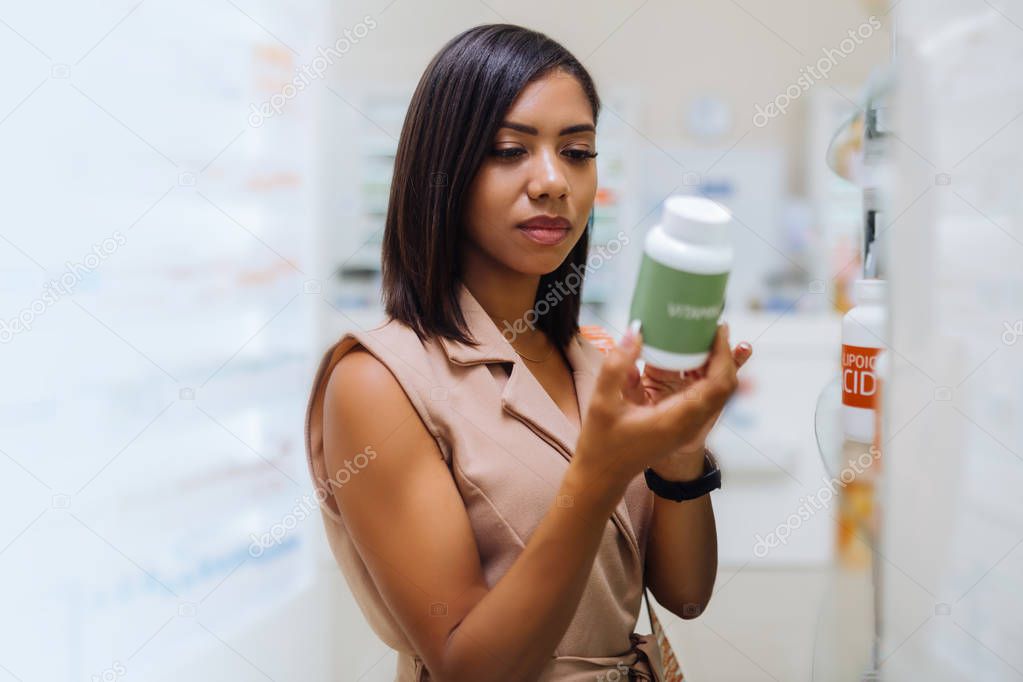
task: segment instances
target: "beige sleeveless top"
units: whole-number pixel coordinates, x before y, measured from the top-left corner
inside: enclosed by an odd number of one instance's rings
[[[477,348],[440,338],[423,342],[405,325],[393,319],[371,330],[347,333],[325,353],[315,377],[305,424],[307,456],[330,547],[362,611],[376,635],[399,653],[397,682],[429,680],[428,672],[387,608],[348,533],[333,497],[328,492],[322,433],[324,388],[333,368],[344,354],[360,344],[386,365],[399,382],[440,449],[462,496],[479,550],[484,577],[491,587],[508,571],[555,499],[578,438],[578,430],[566,417],[464,285],[458,285],[461,306]],[[624,667],[629,667],[638,679],[661,679],[661,660],[654,637],[634,634],[643,594],[644,556],[653,498],[642,477],[637,475],[609,519],[581,601],[541,680],[592,682],[603,672],[611,679],[628,679]],[[578,334],[566,348],[581,414],[585,414],[604,354]]]

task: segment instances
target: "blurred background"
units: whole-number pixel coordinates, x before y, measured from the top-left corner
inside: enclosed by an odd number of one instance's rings
[[[393,157],[408,101],[424,66],[449,38],[478,23],[510,22],[541,30],[574,51],[595,78],[604,106],[598,125],[599,178],[593,249],[627,233],[631,243],[586,276],[582,321],[621,336],[645,235],[670,194],[701,194],[732,209],[736,260],[725,309],[734,340],[750,340],[756,352],[710,443],[722,461],[726,485],[715,495],[721,571],[708,612],[689,622],[661,613],[688,680],[1023,680],[1023,497],[1023,195],[1019,192],[1023,134],[1023,6],[1013,0],[784,0],[559,2],[484,0],[327,2],[112,0],[102,4],[0,2],[0,382],[0,680],[392,680],[396,657],[368,629],[327,548],[305,466],[302,428],[311,377],[322,351],[346,329],[371,328],[381,319],[379,258]],[[843,315],[854,305],[853,282],[865,276],[887,279],[887,321],[878,339],[889,364],[875,441],[886,464],[844,479],[855,448],[842,438],[839,378]]]

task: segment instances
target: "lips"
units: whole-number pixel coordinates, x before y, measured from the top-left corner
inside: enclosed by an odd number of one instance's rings
[[[560,229],[567,230],[571,229],[571,224],[567,219],[557,216],[537,215],[519,224],[518,227],[526,229]]]
[[[517,226],[528,238],[537,243],[545,245],[553,245],[559,243],[565,239],[571,230],[571,223],[565,218],[554,216],[538,215],[527,220]]]

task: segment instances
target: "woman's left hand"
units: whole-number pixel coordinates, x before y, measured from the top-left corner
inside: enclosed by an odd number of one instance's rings
[[[646,364],[641,376],[637,367],[630,374],[628,387],[623,393],[627,399],[637,404],[656,404],[673,394],[686,391],[692,384],[706,375],[706,365],[696,369],[683,371],[661,369]],[[703,454],[706,439],[720,414],[720,409],[701,432],[691,440],[680,447],[676,452],[683,456],[693,453]],[[752,355],[752,346],[747,342],[741,342],[733,350],[732,355],[737,369],[742,367]],[[718,334],[728,334],[728,325],[723,325],[718,328]]]

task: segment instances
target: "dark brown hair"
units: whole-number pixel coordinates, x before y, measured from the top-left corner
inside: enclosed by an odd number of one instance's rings
[[[382,246],[383,297],[386,314],[410,326],[420,338],[444,337],[475,346],[458,303],[458,284],[461,280],[459,247],[466,194],[509,107],[525,86],[557,68],[577,78],[591,103],[595,125],[601,105],[591,77],[579,61],[560,44],[541,33],[507,23],[476,26],[451,39],[430,62],[418,83],[405,119],[398,144]],[[538,317],[536,324],[562,349],[577,332],[581,293],[578,287],[547,313]],[[548,286],[564,279],[573,269],[584,274],[590,231],[589,225],[563,263],[554,271],[542,276],[537,290],[537,302],[548,293]]]

